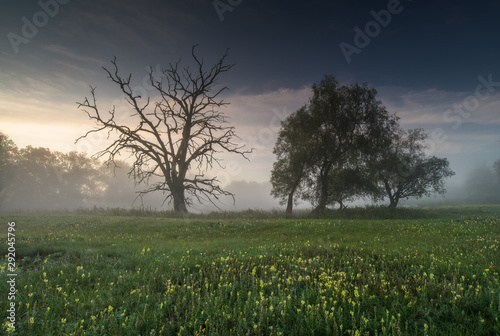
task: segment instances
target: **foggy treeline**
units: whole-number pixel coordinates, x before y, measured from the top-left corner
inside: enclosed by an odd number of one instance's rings
[[[5,135],[0,133],[0,211],[27,210],[68,210],[97,207],[104,208],[123,208],[142,207],[157,209],[166,209],[171,207],[162,203],[163,195],[159,193],[144,199],[136,199],[138,194],[132,178],[127,175],[131,167],[127,162],[119,161],[117,166],[107,165],[94,158],[89,157],[86,153],[63,153],[40,147],[31,147],[19,148]],[[485,204],[500,203],[500,159],[492,166],[480,165],[470,171],[461,184],[449,186],[445,203]],[[263,208],[262,202],[253,204],[252,200],[261,199],[264,194],[269,194],[269,191],[259,190],[261,184],[235,181],[229,187],[236,196],[238,209]],[[234,209],[231,201],[226,207]]]
[[[125,162],[119,162],[117,167],[107,165],[94,158],[89,157],[84,153],[71,152],[63,153],[40,147],[35,148],[30,146],[20,149],[4,135],[0,133],[0,209],[5,211],[14,210],[57,210],[99,207],[123,207],[130,208],[137,196],[133,181],[128,177],[129,165]]]
[[[463,183],[457,185],[449,186],[446,196],[446,203],[453,204],[496,204],[500,203],[500,160],[497,160],[491,167],[485,164],[478,165],[468,172]]]

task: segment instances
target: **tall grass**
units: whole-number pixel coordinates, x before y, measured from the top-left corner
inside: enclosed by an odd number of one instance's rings
[[[431,218],[442,217],[448,210],[453,217],[464,212],[464,207],[419,208],[404,207],[394,208],[389,208],[385,206],[367,206],[365,207],[357,207],[340,210],[336,209],[327,209],[324,215],[319,217],[311,215],[311,209],[302,209],[294,210],[293,215],[286,214],[284,210],[280,209],[265,210],[259,209],[250,209],[238,211],[215,211],[207,213],[190,213],[184,214],[168,210],[157,210],[150,208],[108,208],[96,207],[75,209],[57,210],[30,210],[13,212],[9,214],[24,215],[80,215],[103,216],[151,217],[193,219],[299,219],[316,218],[345,219],[408,219]],[[491,206],[489,207],[483,206],[478,206],[474,207],[468,207],[484,213],[489,213],[500,207]]]

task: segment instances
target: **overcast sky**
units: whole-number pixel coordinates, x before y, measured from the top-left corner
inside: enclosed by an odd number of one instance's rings
[[[188,62],[192,45],[199,44],[197,51],[207,64],[214,63],[229,48],[228,62],[236,64],[232,70],[221,77],[220,82],[229,87],[225,99],[232,104],[224,109],[241,138],[256,150],[250,162],[229,156],[225,158],[228,169],[224,172],[216,171],[225,185],[240,181],[264,183],[268,181],[273,161],[272,148],[280,121],[308,101],[311,85],[327,74],[334,74],[341,83],[367,83],[378,90],[380,98],[391,113],[397,113],[404,128],[421,127],[432,134],[429,154],[449,158],[457,182],[475,165],[490,165],[500,158],[500,1],[343,1],[304,1],[196,0],[174,1],[167,0],[121,1],[50,0],[28,1],[1,0],[0,25],[0,131],[6,133],[20,147],[31,145],[67,152],[71,150],[86,151],[92,154],[107,143],[104,137],[92,138],[75,145],[74,140],[93,126],[75,104],[89,94],[89,85],[95,86],[99,105],[105,108],[120,104],[118,94],[102,69],[115,55],[122,74],[132,73],[135,85],[140,88],[150,66],[157,70],[183,57]]]

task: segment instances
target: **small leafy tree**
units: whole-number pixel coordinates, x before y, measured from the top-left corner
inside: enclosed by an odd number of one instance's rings
[[[59,181],[57,172],[59,163],[58,156],[47,148],[28,146],[19,150],[19,157],[16,163],[15,174],[12,182],[14,187],[9,196],[10,200],[9,203],[15,202],[34,209],[50,209],[55,207],[59,200]]]
[[[102,164],[95,158],[88,157],[86,153],[80,153],[74,151],[67,153],[54,152],[57,158],[57,167],[54,168],[57,174],[58,182],[58,193],[60,197],[59,202],[61,206],[68,207],[74,206],[77,201],[82,206],[89,206],[102,201],[103,195],[108,186],[102,171]]]
[[[273,165],[273,169],[271,173],[271,181],[272,189],[271,193],[275,198],[279,198],[281,204],[287,203],[286,214],[291,214],[293,209],[293,205],[295,201],[294,196],[298,190],[301,190],[301,184],[303,184],[308,171],[311,156],[310,141],[310,120],[305,107],[302,107],[282,122],[280,131],[273,152],[277,156],[277,160]]]
[[[0,204],[4,200],[5,196],[5,191],[7,187],[12,181],[14,173],[14,166],[17,159],[18,151],[17,147],[13,141],[6,135],[0,132]]]
[[[413,197],[420,198],[424,196],[429,196],[433,193],[445,194],[446,190],[444,183],[445,178],[453,176],[454,172],[450,169],[448,160],[444,158],[438,158],[434,156],[429,157],[425,155],[425,142],[428,136],[423,129],[416,129],[405,131],[400,129],[399,131],[393,134],[393,139],[389,146],[381,150],[379,158],[375,168],[378,174],[381,187],[385,192],[390,201],[389,208],[395,208],[401,199]]]

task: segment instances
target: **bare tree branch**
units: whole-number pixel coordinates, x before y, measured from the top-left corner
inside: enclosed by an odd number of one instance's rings
[[[222,166],[217,154],[223,152],[234,153],[245,157],[252,152],[236,142],[237,137],[234,126],[228,126],[227,118],[219,109],[229,104],[218,97],[228,88],[224,86],[213,91],[220,75],[230,70],[234,65],[225,64],[228,50],[211,69],[206,70],[203,60],[197,57],[194,45],[191,53],[197,70],[192,71],[189,67],[179,70],[179,61],[162,70],[163,78],[156,80],[151,67],[149,71],[149,81],[159,97],[158,101],[151,101],[151,97],[142,97],[134,93],[131,86],[132,76],[122,77],[119,73],[116,57],[111,61],[112,69],[103,68],[110,80],[118,85],[133,113],[131,117],[136,127],[132,128],[118,121],[114,108],[103,115],[97,106],[95,88],[90,88],[91,98],[86,98],[78,106],[97,126],[76,140],[77,142],[93,133],[107,131],[107,138],[117,135],[109,146],[95,154],[96,157],[107,157],[108,162],[114,162],[117,155],[127,152],[134,157],[135,161],[129,173],[137,183],[144,183],[148,186],[140,192],[140,196],[151,192],[160,191],[165,192],[165,200],[173,201],[175,211],[187,212],[187,206],[195,199],[200,202],[208,201],[217,206],[214,202],[222,196],[235,196],[220,187],[217,178],[207,178],[203,175],[216,164]],[[195,175],[193,169],[198,170]]]

